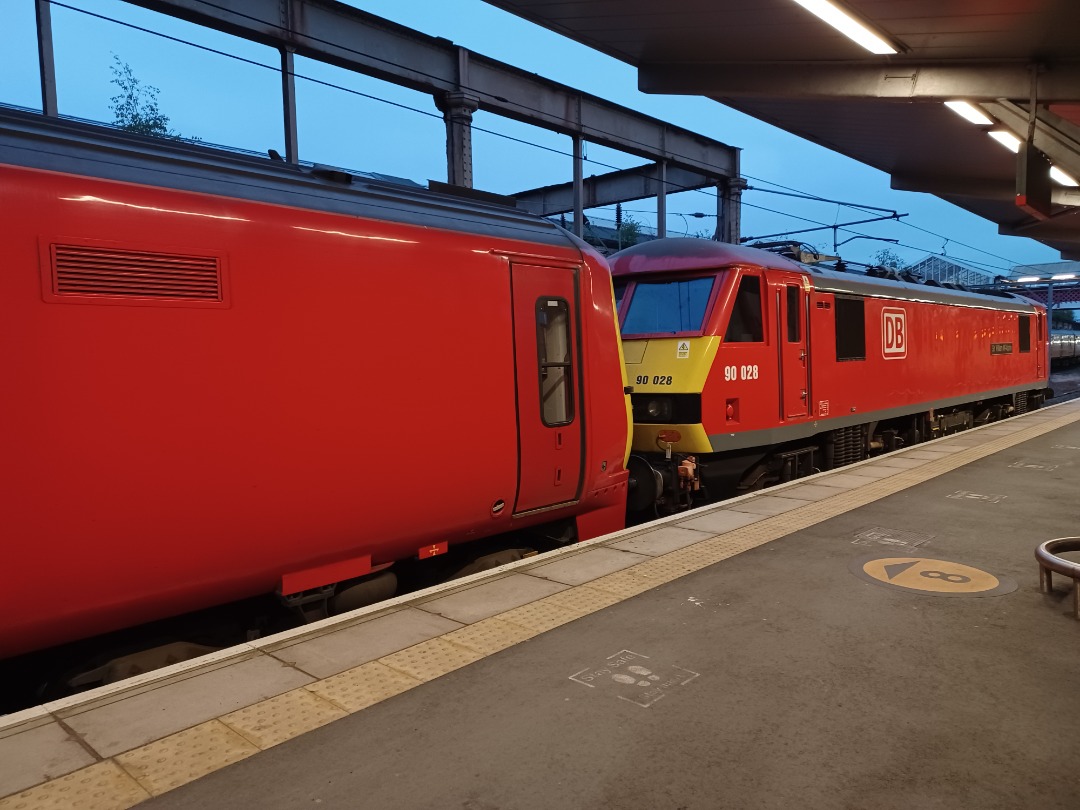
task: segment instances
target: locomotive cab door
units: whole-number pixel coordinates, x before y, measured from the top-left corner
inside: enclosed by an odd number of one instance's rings
[[[511,268],[517,389],[519,462],[518,488],[514,512],[519,513],[577,500],[582,473],[582,419],[581,374],[576,269],[515,264]]]
[[[1035,344],[1036,364],[1036,377],[1041,379],[1045,374],[1044,368],[1048,365],[1048,336],[1046,326],[1046,319],[1041,311],[1036,314]]]
[[[808,417],[809,387],[808,320],[807,315],[808,291],[803,284],[803,279],[799,274],[777,272],[769,274],[776,321],[775,333],[778,343],[778,359],[780,379],[780,417],[784,420]]]

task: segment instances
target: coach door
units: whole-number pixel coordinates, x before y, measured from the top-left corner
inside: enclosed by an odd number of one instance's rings
[[[780,380],[780,417],[785,419],[808,416],[808,326],[806,317],[808,292],[804,287],[802,277],[796,274],[780,273],[770,273],[770,287],[774,296]]]
[[[519,472],[515,514],[577,499],[582,463],[582,407],[580,385],[580,357],[576,284],[576,269],[514,264],[511,269],[517,382]]]

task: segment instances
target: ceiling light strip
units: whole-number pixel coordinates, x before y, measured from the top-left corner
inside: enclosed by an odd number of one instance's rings
[[[829,0],[793,0],[798,4],[872,53],[881,55],[898,53],[898,49],[892,45],[869,27],[838,7]]]

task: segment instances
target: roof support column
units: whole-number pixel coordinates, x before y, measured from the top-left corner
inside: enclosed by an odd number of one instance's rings
[[[657,238],[666,238],[666,229],[667,207],[666,203],[667,189],[667,162],[662,160],[657,162],[658,174],[657,213]]]
[[[293,50],[289,48],[280,47],[281,65],[283,119],[285,140],[286,161],[291,164],[298,164],[298,138],[296,108],[296,99]]]
[[[51,23],[51,0],[36,0],[36,21],[42,104],[42,110],[45,115],[54,117],[58,116],[58,109]]]
[[[740,244],[741,234],[741,195],[747,184],[742,178],[736,177],[721,182],[717,186],[717,230],[714,238],[718,241],[734,244]]]
[[[574,232],[579,238],[583,238],[584,230],[584,216],[583,209],[584,189],[583,172],[584,150],[584,140],[580,134],[574,134],[573,139],[573,198]]]
[[[447,134],[446,140],[447,158],[447,180],[449,184],[469,188],[473,187],[471,132],[472,115],[479,107],[479,98],[462,92],[447,92],[435,98],[436,106],[443,112]]]

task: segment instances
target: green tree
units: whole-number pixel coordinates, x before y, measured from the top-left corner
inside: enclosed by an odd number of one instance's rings
[[[111,83],[116,85],[120,92],[112,97],[110,107],[114,114],[114,125],[124,130],[140,134],[174,138],[183,137],[169,128],[169,118],[160,111],[158,104],[159,88],[142,84],[135,75],[130,65],[113,54],[112,77]]]
[[[873,255],[873,261],[876,265],[894,270],[899,270],[903,269],[905,265],[903,260],[896,252],[891,249],[885,248]]]
[[[641,223],[631,216],[624,216],[617,229],[618,242],[621,247],[628,247],[637,244],[641,231]]]

